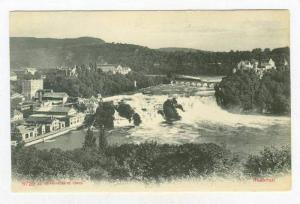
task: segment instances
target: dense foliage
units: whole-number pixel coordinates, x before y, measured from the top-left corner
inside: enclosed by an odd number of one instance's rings
[[[290,72],[288,68],[283,70],[271,70],[265,73],[261,80],[259,77],[254,71],[239,71],[235,73],[223,78],[219,85],[215,86],[215,93],[216,99],[218,104],[227,109],[238,109],[242,111],[250,111],[263,113],[282,114],[288,114],[290,111]]]
[[[124,92],[133,91],[137,88],[134,87],[134,82],[135,80],[138,88],[143,88],[159,84],[165,82],[165,78],[161,77],[149,77],[139,73],[133,72],[126,75],[116,74],[108,74],[104,73],[100,70],[94,69],[96,68],[88,69],[83,65],[78,68],[78,77],[66,77],[60,73],[56,72],[52,72],[48,74],[44,82],[44,87],[48,89],[52,89],[55,91],[67,92],[70,96],[79,97],[89,97],[94,96],[100,93],[101,95],[106,96],[114,95],[119,94]]]
[[[155,143],[145,143],[140,145],[128,144],[117,146],[107,147],[105,152],[92,148],[77,149],[72,151],[62,151],[59,149],[53,149],[49,151],[43,150],[38,150],[32,147],[17,150],[13,148],[12,157],[12,163],[14,174],[36,179],[60,176],[64,177],[89,177],[93,179],[105,180],[109,179],[118,180],[154,180],[158,181],[176,178],[204,176],[215,174],[223,175],[230,172],[239,160],[227,150],[214,144],[186,144],[178,146],[170,145],[159,145]]]
[[[19,178],[39,179],[60,178],[89,178],[93,180],[112,180],[155,181],[160,182],[174,179],[213,176],[242,178],[246,176],[254,177],[287,172],[290,171],[290,148],[278,149],[274,149],[267,148],[258,155],[250,155],[245,162],[234,154],[224,148],[212,143],[204,144],[191,144],[175,145],[151,143],[144,143],[139,145],[131,144],[126,144],[119,146],[107,146],[104,151],[95,147],[86,148],[69,151],[63,151],[59,149],[45,150],[39,150],[33,147],[17,149],[12,148],[12,166],[13,176]]]
[[[290,171],[291,167],[291,152],[289,147],[285,147],[281,149],[278,149],[274,147],[269,147],[271,148],[266,148],[262,151],[261,151],[259,155],[250,155],[245,164],[245,173],[252,176],[270,175],[270,174],[287,172]]]

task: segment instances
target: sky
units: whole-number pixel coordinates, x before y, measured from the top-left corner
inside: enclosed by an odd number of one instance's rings
[[[100,38],[107,42],[113,42],[135,44],[145,46],[152,48],[173,47],[180,47],[214,51],[245,50],[251,50],[254,48],[273,48],[289,46],[289,14],[287,10],[242,10],[238,11],[63,11],[25,12],[15,11],[10,13],[10,37],[73,38],[87,36]]]

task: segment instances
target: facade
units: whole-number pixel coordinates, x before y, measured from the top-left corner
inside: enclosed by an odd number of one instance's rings
[[[47,133],[60,130],[61,129],[65,128],[65,122],[63,121],[61,121],[51,116],[45,116],[35,115],[31,115],[27,120],[26,118],[26,123],[27,123],[33,126],[39,127],[40,130],[38,131],[42,134]]]
[[[70,116],[69,115],[66,119],[66,126],[71,127],[78,127],[82,125],[84,121],[85,117],[85,114],[81,113],[77,113],[77,114]]]
[[[38,128],[34,126],[30,126],[20,125],[21,126],[17,126],[17,128],[21,135],[22,136],[22,140],[26,142],[27,141],[33,139],[38,136]]]
[[[40,107],[36,109],[33,111],[34,115],[29,116],[32,117],[36,117],[34,118],[41,117],[49,117],[57,119],[64,122],[64,127],[78,127],[82,125],[84,121],[85,117],[85,114],[83,113],[78,113],[74,108],[61,106],[46,106],[44,107]]]
[[[43,81],[42,79],[38,79],[36,80],[23,80],[22,83],[22,96],[23,94],[26,100],[31,100],[35,95],[38,90],[43,89]]]

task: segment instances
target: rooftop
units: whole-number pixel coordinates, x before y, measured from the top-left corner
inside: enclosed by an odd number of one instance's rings
[[[61,106],[45,106],[43,107],[38,108],[34,111],[41,112],[48,112],[63,113],[67,113],[72,110],[76,110],[71,107]]]
[[[48,92],[44,93],[43,97],[56,98],[61,98],[68,97],[68,94],[64,92]]]
[[[31,123],[47,124],[51,124],[54,120],[58,120],[52,117],[47,116],[49,117],[36,117],[30,116],[27,120],[26,118],[26,122]]]

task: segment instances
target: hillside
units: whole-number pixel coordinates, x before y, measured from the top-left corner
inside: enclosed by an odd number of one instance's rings
[[[272,57],[275,61],[279,61],[284,55],[289,60],[289,47],[270,50],[255,49],[251,51],[212,52],[197,50],[186,48],[174,48],[152,49],[142,46],[129,44],[111,43],[106,43],[101,39],[85,37],[81,38],[69,39],[34,38],[12,37],[10,40],[10,57],[11,69],[15,70],[27,67],[35,67],[41,69],[49,69],[61,66],[88,65],[103,61],[110,63],[119,64],[129,66],[135,71],[140,71],[151,74],[166,74],[170,73],[187,74],[225,75],[231,72],[232,68],[241,60],[258,59],[266,57]]]
[[[157,49],[157,50],[165,52],[205,52],[207,51],[197,50],[199,49],[188,48],[172,47],[164,47],[166,48],[161,48]]]
[[[72,52],[67,52],[78,47],[93,45],[100,45],[106,43],[101,39],[89,37],[71,38],[63,39],[45,38],[23,37],[10,37],[10,43],[11,69],[20,69],[27,66],[35,67],[43,69],[44,68],[53,68],[58,66],[67,65],[68,61],[72,61]]]

